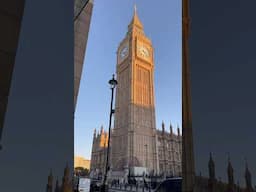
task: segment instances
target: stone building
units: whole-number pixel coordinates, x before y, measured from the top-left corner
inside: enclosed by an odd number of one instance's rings
[[[255,192],[256,188],[254,189],[252,185],[251,176],[251,174],[249,170],[247,162],[246,162],[244,175],[245,177],[245,182],[246,186],[242,187],[239,185],[239,181],[235,184],[234,177],[234,172],[230,159],[228,159],[227,172],[227,174],[228,182],[222,182],[220,178],[218,179],[216,178],[215,173],[215,166],[212,154],[210,154],[210,157],[208,165],[209,176],[207,177],[200,175],[195,177],[195,180],[194,191],[203,192]]]
[[[182,166],[181,167],[182,149],[182,136],[181,136],[179,127],[177,128],[178,134],[173,133],[173,129],[171,124],[170,126],[170,130],[169,134],[165,129],[165,126],[163,122],[162,125],[162,130],[157,130],[158,146],[157,144],[158,154],[159,174],[164,174],[168,176],[181,176]]]
[[[81,167],[85,169],[91,170],[90,169],[90,160],[84,158],[79,156],[75,156],[74,161],[74,168]]]
[[[118,84],[116,94],[114,127],[112,137],[112,146],[111,155],[112,159],[111,163],[112,173],[118,177],[127,177],[130,168],[142,167],[147,168],[148,172],[157,171],[156,136],[155,107],[154,96],[154,49],[151,41],[145,34],[143,25],[139,18],[135,7],[134,13],[125,36],[119,45],[117,51],[117,57],[116,72]]]
[[[151,40],[145,34],[143,25],[139,18],[135,7],[134,13],[126,34],[124,38],[118,46],[116,71],[118,84],[117,85],[115,105],[115,114],[114,127],[111,134],[110,167],[111,172],[110,174],[112,178],[126,178],[131,171],[135,174],[139,172],[133,170],[146,170],[147,174],[162,174],[176,176],[181,176],[181,143],[182,141],[179,127],[178,134],[174,134],[171,126],[170,133],[166,132],[162,124],[162,131],[156,129],[154,93],[154,49]],[[93,173],[104,173],[107,151],[107,145],[108,135],[102,128],[99,134],[94,133],[91,161],[91,169]]]
[[[54,178],[52,172],[51,170],[50,173],[48,177],[48,181],[46,187],[46,192],[73,192],[73,183],[71,178],[70,177],[70,170],[68,166],[69,165],[67,165],[64,170],[64,174],[62,180],[62,181],[60,184],[58,178],[56,178],[56,181],[54,185]]]
[[[182,150],[182,137],[180,133],[180,127],[177,128],[177,134],[174,134],[172,124],[169,128],[169,132],[166,131],[164,123],[162,123],[162,130],[158,129],[156,132],[157,136],[157,150],[158,158],[157,165],[159,168],[158,174],[163,174],[167,176],[181,176],[182,166],[181,168]],[[108,132],[104,131],[103,127],[101,127],[101,130],[97,133],[95,129],[94,133],[92,150],[91,159],[91,175],[95,177],[103,176],[105,172],[105,168],[107,151],[108,136]],[[111,155],[110,158],[111,160]]]
[[[107,155],[108,137],[108,132],[104,131],[103,126],[102,126],[100,130],[100,132],[96,133],[96,129],[95,128],[93,139],[92,149],[91,156],[91,161],[90,165],[91,175],[94,177],[96,177],[104,175],[105,171],[106,159]]]

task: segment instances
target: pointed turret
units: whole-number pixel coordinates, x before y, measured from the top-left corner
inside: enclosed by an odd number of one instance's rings
[[[212,153],[210,153],[210,157],[208,165],[209,173],[209,177],[211,180],[215,180],[215,165],[212,157]]]
[[[162,122],[162,131],[164,134],[165,130],[165,126],[163,120]]]
[[[252,185],[251,178],[251,174],[249,170],[247,161],[245,158],[246,163],[245,161],[246,166],[245,164],[246,168],[245,166],[245,174],[246,188],[247,191],[250,192],[252,191]]]
[[[107,132],[105,132],[103,126],[101,126],[100,141],[100,147],[101,147],[105,148],[105,144],[107,139]]]
[[[65,168],[64,171],[64,175],[62,181],[62,187],[66,185],[68,183],[69,177],[69,170],[68,163],[67,163]]]
[[[233,169],[230,159],[230,157],[228,157],[228,165],[227,169],[228,181],[228,187],[230,192],[234,191],[234,180],[233,171],[234,173]]]
[[[173,134],[173,130],[171,122],[170,124],[170,134],[172,137]]]
[[[71,188],[69,178],[70,172],[68,164],[68,162],[64,170],[64,175],[62,181],[62,185],[61,190],[64,192],[71,192],[70,186]]]
[[[109,146],[108,145],[108,133],[106,131],[105,136],[105,147]]]
[[[96,128],[94,129],[94,133],[93,137],[96,138]]]
[[[209,191],[212,192],[216,191],[216,185],[215,170],[215,165],[212,157],[212,153],[210,153],[210,158],[208,164],[209,176],[208,183]]]
[[[67,163],[65,168],[64,171],[64,177],[67,177],[68,179],[70,171],[69,168],[68,163]]]
[[[103,125],[102,124],[100,134],[103,135],[104,131]]]
[[[58,179],[57,177],[55,187],[55,191],[53,192],[60,192],[60,188],[58,180]]]
[[[178,124],[177,127],[178,136],[180,136],[180,129]]]
[[[137,12],[137,8],[135,4],[134,7],[134,12],[132,20],[129,25],[128,28],[130,29],[134,27],[138,27],[138,28],[143,30],[143,26],[139,18]]]
[[[46,189],[46,192],[52,192],[53,188],[53,179],[52,170],[50,170],[50,173],[48,177],[48,181]]]

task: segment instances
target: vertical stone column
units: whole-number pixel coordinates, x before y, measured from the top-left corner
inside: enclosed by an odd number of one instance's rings
[[[189,17],[189,0],[183,0],[182,3],[182,175],[183,179],[182,184],[182,191],[187,192],[192,192],[193,190],[195,174],[194,165],[193,141],[192,126],[191,104],[190,83],[189,55],[188,51],[189,49],[188,45],[189,35],[189,27],[190,22]]]

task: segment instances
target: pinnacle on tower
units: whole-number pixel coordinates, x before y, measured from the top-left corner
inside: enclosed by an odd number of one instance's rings
[[[66,166],[64,170],[64,177],[69,177],[69,167],[67,162],[66,165]]]
[[[172,124],[170,122],[170,134],[173,135]]]
[[[60,192],[60,188],[59,190],[60,186],[59,188],[59,182],[57,177],[55,187],[55,192]]]
[[[62,183],[61,188],[62,191],[69,191],[70,185],[69,177],[70,173],[69,167],[68,165],[68,161],[64,170],[64,175],[62,179]]]
[[[210,153],[210,157],[208,165],[209,173],[209,175],[210,179],[215,180],[215,167],[214,162],[212,157],[212,153]]]
[[[50,169],[50,175],[48,177],[48,184],[50,180],[51,182],[53,179],[52,169]]]
[[[96,136],[96,127],[94,130],[94,139]]]
[[[251,174],[248,167],[247,159],[245,157],[245,167],[246,165],[245,170],[245,175],[246,187],[249,192],[252,188],[251,179]]]
[[[48,181],[46,189],[47,192],[52,192],[53,184],[53,179],[52,170],[51,168],[50,173],[48,177]]]
[[[143,26],[140,20],[139,19],[137,12],[137,8],[135,3],[134,8],[134,12],[132,20],[129,25],[128,28],[130,28],[134,26],[139,27],[137,28],[143,29]]]
[[[228,155],[228,169],[227,167],[228,181],[229,185],[232,185],[233,187],[234,183],[233,170],[233,169],[230,159],[229,153]]]
[[[180,136],[180,129],[178,124],[177,127],[178,136]]]
[[[163,120],[162,122],[162,129],[163,133],[165,130],[165,126]]]
[[[245,157],[245,164],[246,170],[249,170],[248,167],[247,157],[246,159]]]
[[[103,134],[104,130],[103,125],[101,125],[101,134]]]

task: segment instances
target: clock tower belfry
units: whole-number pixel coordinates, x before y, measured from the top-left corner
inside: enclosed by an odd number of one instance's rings
[[[148,172],[154,171],[154,173],[158,172],[156,137],[155,107],[154,100],[154,66],[153,47],[150,39],[145,36],[143,26],[137,15],[136,6],[132,20],[128,26],[128,31],[125,37],[119,45],[117,53],[117,64],[116,68],[118,84],[116,94],[115,121],[112,136],[111,159],[111,167],[113,171],[123,172],[125,175],[135,167],[142,167],[146,168]]]

